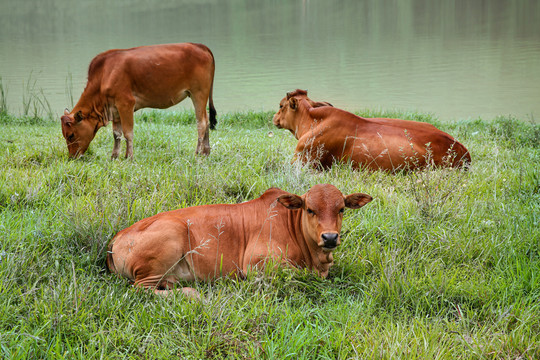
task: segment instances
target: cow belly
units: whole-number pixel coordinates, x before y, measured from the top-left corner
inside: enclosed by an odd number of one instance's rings
[[[449,136],[441,135],[437,133],[426,136],[409,132],[408,134],[398,135],[378,136],[371,139],[363,139],[354,143],[354,147],[351,147],[348,152],[348,156],[355,162],[372,169],[385,169],[389,170],[412,169],[425,166],[428,162],[444,166],[451,165],[451,163],[446,163],[452,150],[458,150],[458,160],[462,155],[459,150],[460,144]]]
[[[408,142],[406,138],[397,139],[394,137],[381,137],[377,136],[372,139],[360,139],[354,142],[347,152],[349,158],[355,163],[361,166],[376,170],[382,169],[387,170],[397,170],[407,165],[409,166],[415,163],[424,163],[424,157],[426,149]]]
[[[225,249],[221,250],[212,247],[211,249],[195,251],[186,255],[186,266],[178,270],[183,271],[190,271],[194,279],[206,281],[220,277],[234,275],[242,272],[242,270],[238,254],[229,252]]]
[[[162,94],[156,93],[148,94],[134,93],[135,102],[135,106],[134,111],[144,108],[152,108],[165,109],[170,107],[179,103],[188,97],[188,91],[184,89],[180,91],[175,93],[167,94]]]

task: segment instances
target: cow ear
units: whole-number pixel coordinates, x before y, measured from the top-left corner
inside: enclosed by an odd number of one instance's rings
[[[82,111],[77,111],[74,116],[75,121],[78,122],[82,121],[83,119]]]
[[[286,194],[278,197],[277,201],[287,208],[292,210],[301,208],[303,204],[303,201],[301,197],[297,195],[291,194]]]
[[[355,193],[349,195],[345,197],[345,206],[352,209],[357,209],[362,207],[368,203],[372,201],[372,197],[366,194],[360,193]]]
[[[289,105],[292,110],[296,110],[298,106],[298,101],[295,97],[291,97],[289,100]]]

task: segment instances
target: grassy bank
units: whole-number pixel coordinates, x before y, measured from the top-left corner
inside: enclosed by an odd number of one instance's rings
[[[290,133],[270,127],[271,113],[219,114],[218,130],[211,132],[212,153],[207,159],[195,157],[196,130],[192,113],[178,114],[151,112],[137,116],[135,130],[135,160],[109,161],[113,141],[110,126],[100,131],[84,158],[69,162],[59,123],[0,113],[0,355],[9,359],[42,358],[148,358],[219,359],[223,358],[324,359],[374,358],[395,359],[534,359],[540,356],[540,126],[508,117],[440,124],[431,115],[398,113],[390,115],[432,122],[457,137],[473,154],[471,171],[434,170],[408,174],[364,173],[338,165],[328,172],[317,172],[290,162],[296,141]],[[342,235],[344,244],[335,252],[335,264],[326,281],[302,270],[276,269],[250,274],[247,280],[220,279],[214,282],[190,284],[202,293],[206,302],[191,302],[179,297],[163,298],[137,291],[105,270],[105,246],[117,231],[158,212],[189,206],[213,203],[234,203],[252,199],[273,185],[300,195],[316,183],[332,183],[345,193],[361,191],[374,196],[374,201],[358,211],[346,211]]]

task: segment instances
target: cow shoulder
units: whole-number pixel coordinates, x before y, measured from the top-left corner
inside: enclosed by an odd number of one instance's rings
[[[90,63],[88,70],[88,80],[96,78],[100,78],[106,66],[111,66],[108,64],[116,62],[117,54],[121,50],[113,49],[101,53],[94,57]]]

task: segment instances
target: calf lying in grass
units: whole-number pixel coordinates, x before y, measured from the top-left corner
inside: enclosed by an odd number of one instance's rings
[[[314,186],[301,197],[276,188],[270,188],[257,199],[239,204],[207,205],[187,208],[161,213],[142,220],[119,232],[108,244],[107,265],[110,271],[127,278],[137,286],[151,289],[158,293],[167,293],[180,280],[210,280],[220,276],[235,275],[243,276],[250,268],[264,263],[266,259],[271,258],[281,263],[313,270],[325,278],[333,261],[332,251],[340,244],[340,233],[345,206],[356,210],[373,200],[368,194],[356,193],[345,196],[333,186],[326,183]],[[183,288],[184,293],[189,294],[193,289]]]
[[[401,170],[412,170],[432,165],[446,167],[460,167],[469,165],[472,160],[467,149],[450,135],[427,123],[397,119],[375,118],[363,118],[343,110],[338,109],[325,102],[315,102],[307,97],[307,91],[298,90],[288,93],[280,102],[280,108],[273,118],[274,125],[291,131],[298,141],[294,156],[304,162],[313,161],[313,165],[327,169],[336,161],[350,162],[354,168],[365,168],[373,170],[385,170],[393,172]]]

